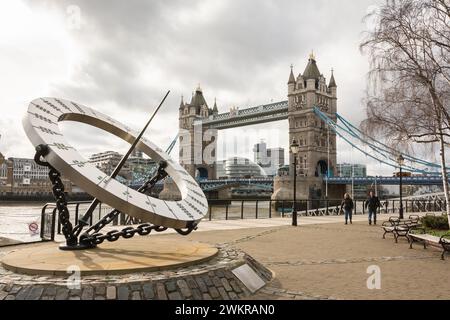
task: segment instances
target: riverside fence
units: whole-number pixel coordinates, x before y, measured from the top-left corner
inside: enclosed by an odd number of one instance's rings
[[[207,216],[204,218],[210,221],[219,220],[260,219],[265,219],[291,217],[293,212],[294,204],[294,200],[272,200],[250,199],[238,200],[233,199],[229,200],[209,200],[209,207]],[[343,214],[340,208],[341,200],[333,200],[299,200],[295,202],[295,206],[298,216],[334,216]],[[61,234],[61,225],[55,203],[48,203],[42,208],[41,217],[41,239],[53,241],[55,238],[55,234]],[[445,212],[446,208],[446,202],[441,200],[403,200],[404,213],[435,212]],[[72,224],[77,224],[79,219],[88,208],[90,201],[80,201],[76,202],[68,202],[68,207]],[[399,214],[400,200],[381,200],[381,207],[377,210],[381,214]],[[89,221],[90,225],[93,225],[109,212],[112,208],[104,204],[100,204]],[[137,219],[133,218],[125,214],[121,214],[113,221],[113,225],[130,225],[142,223]],[[365,206],[365,200],[354,200],[354,215],[363,215],[367,213]]]

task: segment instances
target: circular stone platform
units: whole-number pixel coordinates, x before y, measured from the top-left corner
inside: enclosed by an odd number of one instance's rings
[[[190,266],[204,262],[215,257],[219,249],[206,244],[188,241],[161,239],[154,237],[142,237],[111,243],[105,243],[94,249],[75,251],[63,251],[58,248],[58,244],[52,243],[36,248],[19,249],[11,252],[2,259],[3,267],[13,272],[35,275],[66,275],[78,267],[82,275],[95,275],[122,274],[138,272],[149,272]]]

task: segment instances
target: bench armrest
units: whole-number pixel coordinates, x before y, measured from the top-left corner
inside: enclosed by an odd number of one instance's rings
[[[409,229],[408,234],[426,234],[426,229],[421,226],[414,226]]]
[[[386,221],[382,223],[382,227],[392,227],[396,225],[390,221]]]
[[[441,237],[439,242],[442,244],[442,243],[449,244],[450,244],[450,232],[446,234],[445,234]]]

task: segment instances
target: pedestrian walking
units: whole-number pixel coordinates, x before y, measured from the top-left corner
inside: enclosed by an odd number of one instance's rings
[[[348,193],[347,192],[344,196],[344,198],[341,204],[341,211],[344,210],[345,220],[345,224],[347,225],[349,220],[350,224],[352,224],[352,213],[354,206],[353,200],[352,199]]]
[[[376,196],[375,195],[373,191],[370,191],[369,196],[365,203],[365,208],[369,210],[369,214],[368,217],[370,226],[372,223],[372,216],[373,218],[374,225],[376,225],[377,217],[377,211],[381,204],[378,197]]]

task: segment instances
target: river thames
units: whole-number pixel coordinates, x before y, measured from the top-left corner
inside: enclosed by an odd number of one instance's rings
[[[40,225],[41,211],[44,203],[34,202],[27,203],[11,202],[0,202],[0,239],[4,238],[3,240],[0,240],[0,245],[7,242],[5,238],[13,240],[27,242],[40,240],[38,232],[40,230],[34,231],[34,224]]]

